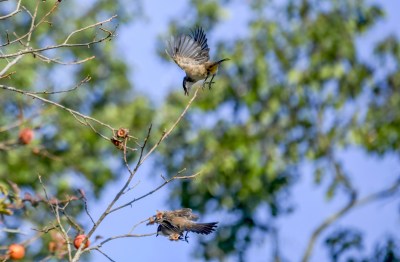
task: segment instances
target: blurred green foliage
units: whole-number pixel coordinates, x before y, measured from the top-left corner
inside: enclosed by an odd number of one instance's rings
[[[202,174],[197,180],[176,185],[172,195],[176,201],[174,206],[183,206],[209,213],[224,211],[228,214],[236,214],[235,219],[226,219],[212,241],[202,242],[203,249],[197,250],[197,254],[208,259],[216,258],[221,261],[230,256],[246,262],[246,252],[252,244],[259,241],[259,232],[271,232],[274,218],[291,212],[290,188],[299,176],[299,165],[309,162],[314,169],[316,182],[328,181],[327,198],[333,198],[339,188],[352,192],[351,175],[345,172],[336,157],[338,151],[354,145],[372,154],[382,155],[392,152],[399,153],[399,113],[400,108],[399,75],[399,39],[393,36],[385,39],[377,39],[375,53],[362,60],[356,42],[385,16],[380,6],[362,1],[268,1],[259,0],[249,3],[250,18],[246,35],[227,42],[222,36],[217,49],[210,50],[220,58],[228,57],[232,59],[224,65],[218,76],[217,83],[211,92],[204,91],[179,127],[170,138],[174,142],[163,146],[161,150],[163,157],[160,162],[171,175],[185,167],[194,172],[202,170]],[[196,13],[191,22],[192,26],[201,25],[210,33],[222,20],[220,15],[228,10],[227,5],[235,1],[198,1],[192,0],[188,13]],[[164,112],[172,112],[183,106],[177,102],[176,94],[171,94],[163,108]],[[179,21],[173,20],[171,28],[180,28]],[[340,241],[346,241],[344,234]]]
[[[0,101],[0,141],[1,145],[11,145],[0,148],[0,180],[4,189],[10,190],[8,180],[16,183],[23,192],[31,192],[35,197],[39,195],[44,196],[43,188],[38,179],[40,174],[50,197],[63,199],[67,196],[80,196],[75,189],[82,188],[86,193],[88,198],[99,197],[104,187],[112,181],[126,174],[121,152],[113,144],[94,133],[91,128],[80,123],[69,113],[61,109],[34,99],[12,92],[1,90]],[[32,92],[69,90],[89,75],[92,80],[70,92],[41,96],[95,118],[117,129],[121,127],[130,129],[131,134],[140,138],[145,136],[153,114],[153,109],[148,99],[140,95],[134,95],[134,86],[128,79],[129,70],[123,58],[118,56],[115,50],[114,38],[110,38],[104,42],[86,47],[61,48],[43,52],[46,56],[56,58],[65,63],[75,62],[95,55],[95,59],[76,65],[66,65],[44,62],[37,56],[30,54],[24,56],[6,73],[15,72],[10,77],[1,79],[1,84]],[[117,4],[109,1],[93,1],[89,3],[78,1],[60,1],[54,12],[33,32],[29,47],[37,48],[61,44],[74,31],[106,19],[118,13],[117,18],[108,23],[103,23],[102,28],[113,32],[121,24],[132,21],[133,17],[140,17],[140,3],[126,5],[128,1],[121,1]],[[21,1],[25,9],[11,18],[1,21],[0,28],[1,44],[6,44],[8,38],[12,40],[27,33],[30,27],[31,19],[28,13],[33,14],[37,3],[37,23],[56,5],[58,1]],[[22,209],[16,209],[13,216],[2,216],[1,224],[7,228],[21,228],[29,221],[32,228],[41,229],[54,223],[54,216],[47,204],[40,203],[33,209],[29,203]],[[108,34],[97,27],[75,33],[68,43],[81,43],[90,42]],[[49,255],[47,245],[51,238],[46,233],[42,240],[35,243],[43,248],[29,259],[37,261]],[[18,142],[19,133],[25,126],[34,130],[34,138],[31,143],[25,145]],[[72,201],[65,212],[74,218],[82,212],[84,205],[82,201]],[[27,236],[17,240],[18,234],[1,232],[0,241],[3,246],[13,241],[27,240]],[[24,48],[26,37],[23,42],[1,47],[1,54],[10,54]],[[92,122],[97,131],[110,138],[114,135],[110,129]],[[15,8],[15,3],[1,2],[2,15]],[[13,203],[13,198],[3,194],[0,199],[0,204]],[[0,59],[1,70],[14,58]],[[2,213],[9,211],[6,204],[0,211]],[[136,155],[131,154],[129,160]]]
[[[299,167],[306,162],[313,165],[316,184],[328,180],[327,198],[333,198],[339,188],[352,189],[348,177],[335,157],[336,151],[356,145],[370,154],[398,153],[400,140],[400,108],[399,40],[393,36],[377,40],[374,52],[366,60],[359,57],[357,41],[385,16],[381,7],[362,1],[315,1],[311,0],[285,1],[258,0],[249,2],[247,11],[251,14],[245,35],[229,41],[221,39],[211,53],[232,59],[223,65],[212,90],[201,92],[185,117],[159,149],[155,169],[165,168],[170,176],[187,167],[187,173],[201,171],[201,176],[192,181],[175,183],[171,193],[175,207],[189,207],[203,213],[226,212],[226,218],[210,241],[202,242],[196,254],[206,259],[225,259],[234,257],[245,262],[249,247],[274,231],[273,220],[293,211],[290,195],[292,186],[299,176]],[[0,129],[27,119],[22,125],[0,132],[0,141],[17,141],[21,127],[34,127],[35,138],[30,145],[16,145],[8,150],[0,151],[0,176],[2,192],[12,192],[5,180],[11,180],[27,191],[43,192],[37,176],[41,174],[50,193],[60,198],[75,193],[75,189],[85,186],[88,193],[98,197],[106,184],[119,177],[124,169],[120,151],[62,110],[18,94],[0,91]],[[129,128],[132,135],[142,138],[146,136],[148,126],[156,116],[148,98],[135,94],[134,84],[128,82],[126,61],[116,55],[114,39],[86,48],[68,48],[44,52],[50,56],[73,62],[93,55],[97,58],[79,65],[69,66],[46,63],[32,55],[25,55],[11,71],[17,71],[10,78],[0,79],[2,84],[30,91],[68,90],[88,75],[93,79],[80,87],[78,91],[44,96],[61,104],[98,119],[112,126]],[[64,42],[68,33],[118,13],[118,19],[102,26],[110,30],[140,15],[140,2],[98,0],[86,4],[79,1],[62,1],[54,15],[34,32],[29,46],[37,47]],[[220,0],[192,0],[188,11],[192,18],[191,24],[181,24],[177,19],[171,22],[172,31],[199,25],[211,33],[227,13],[226,6],[235,1]],[[157,112],[157,122],[151,137],[153,143],[182,111],[188,101],[180,90],[171,94]],[[5,226],[19,227],[24,219],[40,229],[53,219],[45,205],[39,204],[34,212],[29,208],[14,213],[11,221],[3,215]],[[326,242],[333,258],[352,246],[361,247],[362,234],[347,230],[331,235]],[[30,20],[25,11],[0,23],[1,44],[6,42],[6,31],[22,35],[29,29]],[[397,256],[395,240],[389,240],[377,248],[376,257]],[[74,43],[86,42],[104,33],[96,28],[78,33],[70,40]],[[43,16],[54,5],[54,1],[39,1],[38,17]],[[33,260],[47,256],[46,245],[51,239],[47,235]],[[83,203],[73,203],[67,212],[73,216],[83,211]],[[2,53],[18,52],[19,44],[1,48]],[[15,240],[16,234],[8,234],[0,239],[4,243]],[[0,213],[9,213],[8,206],[0,198]],[[96,124],[96,129],[111,138],[112,132]],[[35,1],[23,1],[28,11],[33,12]],[[0,70],[9,62],[1,59]]]

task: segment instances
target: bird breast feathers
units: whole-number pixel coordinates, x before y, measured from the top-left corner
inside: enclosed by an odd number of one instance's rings
[[[207,70],[204,64],[199,64],[195,63],[195,60],[189,58],[177,56],[174,60],[178,65],[181,68],[185,71],[187,75],[196,80],[204,79],[207,75]]]

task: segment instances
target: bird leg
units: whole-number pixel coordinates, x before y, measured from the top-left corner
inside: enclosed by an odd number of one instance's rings
[[[209,76],[209,75],[208,73],[203,83],[202,88],[204,89],[206,84],[208,83],[206,82]]]
[[[188,234],[189,231],[186,231],[186,233],[184,239],[187,243],[189,243],[188,240],[189,237]]]
[[[215,77],[215,74],[213,74],[211,79],[208,83],[207,81],[208,85],[210,91],[212,86],[211,85],[216,82],[213,82],[213,78]]]

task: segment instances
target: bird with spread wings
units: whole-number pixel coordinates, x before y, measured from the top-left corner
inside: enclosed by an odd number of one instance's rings
[[[169,237],[170,240],[187,240],[187,236],[188,232],[193,232],[199,234],[203,234],[207,235],[213,232],[217,226],[218,222],[204,223],[193,222],[198,220],[198,216],[192,213],[192,210],[189,208],[180,209],[171,211],[158,211],[153,217],[149,218],[149,225],[156,223],[158,224],[157,235],[163,235]],[[182,235],[186,232],[185,236]]]
[[[168,54],[181,69],[185,71],[186,75],[183,79],[183,87],[185,95],[189,95],[189,91],[192,85],[193,85],[198,81],[204,79],[203,86],[208,83],[209,90],[210,89],[219,66],[223,62],[230,59],[226,58],[215,62],[211,61],[210,62],[209,49],[207,42],[207,38],[202,28],[197,28],[189,35],[181,35],[176,37],[172,37],[167,43],[166,53]],[[207,83],[207,79],[211,76],[211,80]]]

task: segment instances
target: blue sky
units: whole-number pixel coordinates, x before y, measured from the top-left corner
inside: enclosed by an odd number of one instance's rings
[[[174,89],[181,89],[183,73],[173,62],[162,61],[156,54],[156,38],[166,32],[170,19],[181,16],[183,21],[188,18],[185,13],[187,1],[179,0],[174,2],[149,0],[143,1],[146,19],[120,28],[118,37],[119,55],[124,56],[132,69],[131,77],[137,91],[150,95],[155,105],[159,105],[167,93]],[[343,205],[344,198],[339,196],[332,201],[325,201],[325,186],[315,187],[310,168],[304,165],[299,183],[293,189],[292,198],[297,210],[293,215],[281,219],[277,222],[281,229],[281,248],[290,261],[298,261],[302,255],[312,230],[316,227],[327,217]],[[194,261],[190,254],[195,246],[184,242],[171,242],[162,237],[119,239],[105,244],[102,250],[116,261],[160,261],[167,262]],[[340,157],[345,164],[345,169],[351,172],[353,181],[358,187],[362,196],[386,187],[397,178],[400,165],[397,157],[389,155],[384,158],[368,156],[359,149],[354,148],[341,153]],[[370,248],[372,242],[388,233],[399,232],[398,202],[378,202],[355,210],[338,221],[339,226],[356,226],[365,231],[366,249]],[[140,201],[131,208],[126,208],[108,217],[100,227],[97,234],[105,237],[127,233],[133,225],[155,213],[156,210],[168,209],[168,187]],[[249,18],[244,10],[246,6],[235,1],[227,7],[224,22],[208,35],[212,57],[216,35],[223,35],[228,39],[246,33],[245,21]],[[395,32],[400,36],[400,19],[398,13],[400,9],[400,1],[381,1],[387,12],[387,19],[379,24],[359,41],[360,56],[368,57],[370,44],[376,39],[390,32]],[[136,182],[140,181],[139,185],[126,196],[125,200],[139,196],[162,183],[162,179],[150,173],[151,158],[137,175]],[[126,174],[121,174],[121,180],[107,187],[106,192],[96,206],[91,206],[91,212],[95,217],[103,211],[111,198],[124,182]],[[271,243],[268,237],[265,241],[252,248],[249,255],[249,261],[268,261],[267,257]],[[320,242],[317,243],[311,261],[324,261],[327,255]],[[140,226],[135,233],[147,233],[156,231],[156,227]],[[93,261],[109,261],[97,252],[93,252]],[[210,219],[224,220],[223,214],[214,214]],[[156,78],[151,72],[161,72]],[[192,243],[197,236],[192,234]]]

